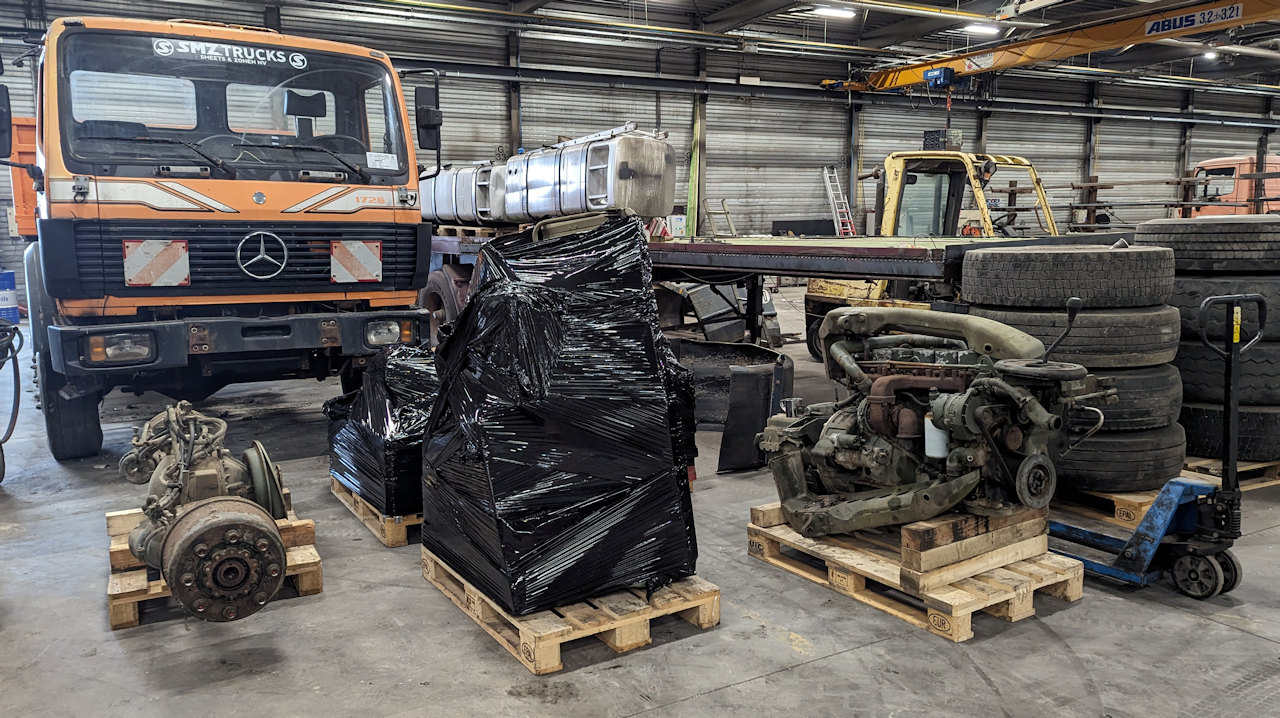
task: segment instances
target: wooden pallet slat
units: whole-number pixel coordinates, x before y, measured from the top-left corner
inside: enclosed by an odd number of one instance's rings
[[[619,654],[651,644],[650,619],[674,614],[701,628],[709,628],[719,623],[719,588],[696,576],[677,581],[657,591],[647,601],[640,590],[632,589],[594,597],[587,600],[524,616],[513,616],[473,586],[427,549],[422,547],[422,576],[460,608],[504,648],[536,675],[562,670],[561,645],[586,637],[596,637]]]
[[[422,512],[400,516],[388,516],[383,514],[344,484],[331,475],[330,480],[330,491],[351,513],[355,515],[384,546],[394,548],[408,545],[408,528],[423,523],[423,516]]]
[[[1034,615],[1034,594],[1043,592],[1072,602],[1083,596],[1083,563],[1048,553],[1043,512],[1035,512],[1034,516],[1006,526],[997,521],[994,533],[1025,522],[1039,527],[1041,533],[924,573],[905,568],[880,536],[865,542],[861,534],[810,539],[781,523],[766,528],[752,523],[747,526],[749,555],[958,643],[973,637],[972,614],[981,611],[1012,622]],[[934,539],[961,544],[976,537],[972,532],[982,522],[964,518],[943,517],[942,523],[918,527],[922,536],[940,527],[947,537]],[[903,545],[944,547],[952,544],[904,538]],[[751,514],[766,520],[779,516],[768,505]],[[924,604],[924,610],[899,597],[902,593]],[[810,560],[788,554],[785,550],[799,552]]]
[[[108,554],[109,570],[107,589],[108,619],[112,630],[136,627],[140,621],[140,608],[149,602],[169,598],[171,594],[163,577],[151,578],[145,564],[128,552],[128,534],[143,517],[140,508],[106,513],[109,543]],[[321,558],[315,547],[315,525],[312,519],[298,519],[292,508],[291,499],[286,488],[286,519],[277,519],[276,524],[286,548],[286,578],[300,597],[313,595],[323,591],[323,571]]]

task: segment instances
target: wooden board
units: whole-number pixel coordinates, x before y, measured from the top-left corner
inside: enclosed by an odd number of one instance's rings
[[[523,616],[512,616],[423,546],[422,551],[422,576],[442,592],[533,673],[544,674],[562,670],[561,647],[564,643],[587,637],[597,638],[619,653],[651,644],[650,620],[673,613],[703,630],[718,625],[720,618],[720,589],[697,576],[681,579],[655,592],[646,601],[644,591],[632,589],[595,597],[585,601]]]
[[[1135,492],[1060,491],[1053,500],[1052,508],[1099,520],[1128,529],[1135,529],[1140,523],[1160,492],[1156,490]]]
[[[1083,596],[1083,563],[1047,552],[1013,560],[954,582],[914,592],[901,583],[902,565],[893,552],[871,544],[864,544],[851,536],[809,539],[784,526],[764,527],[748,524],[748,553],[753,557],[831,589],[957,643],[973,637],[972,615],[979,610],[1012,622],[1034,615],[1033,596],[1037,591],[1074,602]],[[923,602],[923,609],[885,589],[896,591]],[[803,554],[819,566],[785,552],[784,548]],[[1022,548],[1010,555],[1021,555]]]
[[[141,509],[107,512],[106,519],[109,541],[109,559],[110,571],[107,588],[107,599],[109,622],[112,630],[135,627],[140,622],[140,609],[145,602],[168,599],[170,591],[163,577],[149,578],[149,571],[145,564],[130,553],[128,547],[128,534],[142,519]],[[313,595],[323,591],[323,573],[321,559],[315,547],[315,524],[313,520],[298,519],[292,508],[291,497],[285,488],[286,519],[278,519],[276,523],[286,549],[286,578],[294,587],[299,596]]]
[[[490,238],[498,236],[500,232],[511,231],[494,228],[468,226],[436,225],[432,229],[434,236],[457,237],[464,238],[475,237]]]
[[[423,513],[401,516],[386,516],[331,475],[330,482],[331,493],[345,506],[387,547],[399,547],[408,545],[408,527],[423,523]]]

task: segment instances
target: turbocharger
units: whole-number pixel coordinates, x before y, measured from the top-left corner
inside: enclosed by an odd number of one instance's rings
[[[233,621],[256,612],[276,595],[286,576],[286,549],[275,520],[287,517],[279,471],[258,440],[236,460],[223,445],[227,428],[226,422],[196,412],[187,401],[171,406],[148,422],[134,441],[134,448],[121,459],[121,473],[132,481],[141,467],[152,467],[144,510],[145,518],[129,533],[129,552],[162,574],[174,598],[190,613],[205,621]]]

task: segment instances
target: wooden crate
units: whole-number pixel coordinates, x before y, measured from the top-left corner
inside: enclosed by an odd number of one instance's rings
[[[650,622],[654,618],[674,614],[703,630],[718,625],[720,618],[720,589],[697,576],[681,579],[655,592],[647,601],[642,590],[626,590],[591,598],[585,601],[524,616],[513,616],[462,577],[423,546],[422,551],[422,576],[447,596],[493,638],[535,675],[562,670],[561,646],[571,641],[589,637],[596,637],[619,654],[651,644]]]
[[[400,516],[388,516],[384,515],[344,484],[330,476],[330,491],[349,510],[387,547],[399,547],[408,545],[407,533],[410,526],[418,525],[423,522],[423,513]]]
[[[107,532],[109,537],[109,561],[110,571],[107,588],[107,602],[110,626],[114,630],[138,626],[142,604],[169,598],[170,590],[162,577],[151,578],[147,566],[128,551],[128,534],[142,518],[141,508],[106,513]],[[286,576],[301,597],[323,592],[322,562],[315,548],[315,524],[312,519],[300,520],[292,510],[290,496],[286,488],[285,496],[288,517],[275,521],[286,548]]]
[[[957,514],[908,525],[897,530],[812,538],[803,537],[781,521],[781,511],[769,505],[752,509],[752,522],[748,526],[748,552],[752,556],[958,643],[973,637],[972,614],[981,611],[1012,622],[1034,615],[1033,597],[1037,590],[1072,602],[1083,596],[1083,563],[1047,552],[1044,511],[1035,511],[1029,520],[1023,513],[1011,524],[1008,517],[985,517]],[[775,518],[779,521],[767,527],[755,523],[756,519],[769,521]],[[1020,536],[1037,531],[1041,534],[1029,539]],[[785,549],[803,554],[808,560],[793,555]],[[1005,544],[996,548],[981,548],[995,544]]]

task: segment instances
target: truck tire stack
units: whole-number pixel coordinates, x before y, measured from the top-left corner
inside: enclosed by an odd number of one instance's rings
[[[1097,404],[1104,416],[1103,428],[1056,462],[1060,486],[1078,490],[1131,491],[1158,488],[1181,472],[1185,456],[1185,438],[1178,420],[1183,391],[1178,371],[1170,364],[1179,350],[1179,312],[1164,303],[1172,290],[1175,258],[1171,250],[1154,247],[1111,248],[1106,246],[1040,246],[971,250],[964,257],[961,296],[972,305],[969,312],[1015,327],[1036,337],[1048,348],[1067,326],[1066,300],[1075,295],[1084,301],[1072,331],[1050,358],[1085,365],[1098,378],[1110,378],[1118,392],[1116,404]],[[1096,414],[1086,410],[1070,416],[1074,444],[1096,424]]]
[[[1280,460],[1280,236],[1280,216],[1258,215],[1254,216],[1226,216],[1148,221],[1137,228],[1134,239],[1141,245],[1166,247],[1174,250],[1176,273],[1170,303],[1180,311],[1182,341],[1175,364],[1181,373],[1185,400],[1180,420],[1186,429],[1189,454],[1210,458],[1221,458],[1224,359],[1202,343],[1198,318],[1200,306],[1206,297],[1257,292],[1267,299],[1269,311],[1262,341],[1243,356],[1239,386],[1239,459],[1257,461]],[[1220,307],[1211,313],[1207,336],[1218,345],[1225,339],[1225,311]],[[1242,338],[1252,337],[1258,330],[1258,315],[1253,307],[1244,308]]]

